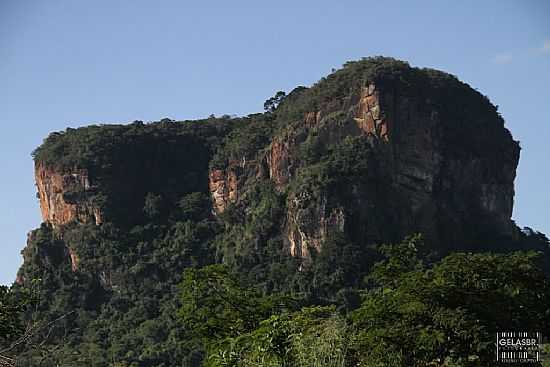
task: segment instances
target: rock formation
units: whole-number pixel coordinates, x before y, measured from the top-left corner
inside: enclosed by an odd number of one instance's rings
[[[393,241],[412,233],[421,232],[429,242],[440,244],[453,248],[473,246],[479,228],[483,227],[505,236],[513,236],[516,228],[511,219],[513,205],[515,172],[519,157],[519,146],[504,127],[496,111],[488,116],[485,110],[478,116],[467,111],[492,107],[480,94],[454,80],[467,96],[459,107],[467,112],[461,121],[450,115],[448,110],[453,101],[448,101],[446,106],[432,99],[437,90],[422,90],[417,86],[403,92],[399,85],[381,82],[379,86],[372,82],[341,98],[320,106],[318,110],[304,113],[303,118],[274,136],[267,150],[259,153],[259,159],[267,164],[267,176],[279,191],[287,191],[289,199],[285,235],[289,244],[289,254],[307,257],[311,248],[318,250],[330,231],[346,231],[358,240],[370,242]],[[349,187],[340,187],[338,193],[329,198],[325,191],[315,200],[308,190],[298,191],[291,185],[295,175],[308,168],[299,158],[300,150],[308,138],[314,137],[323,146],[338,145],[347,137],[363,137],[370,142],[378,169],[375,188],[359,184]],[[211,172],[211,189],[216,210],[220,213],[229,203],[238,201],[237,193],[246,191],[247,181],[239,178],[247,173],[229,168],[224,184],[218,184],[221,170]],[[338,202],[338,195],[343,194],[353,199],[347,203]],[[331,206],[326,203],[337,200]]]
[[[238,206],[251,205],[244,198],[256,182],[271,181],[276,190],[287,197],[286,214],[281,231],[291,256],[309,257],[311,249],[319,250],[327,236],[334,231],[346,233],[357,242],[396,241],[409,234],[421,232],[430,243],[451,248],[473,245],[480,228],[511,237],[517,229],[511,220],[513,203],[515,171],[519,157],[519,147],[503,124],[503,120],[485,97],[448,74],[412,68],[398,61],[390,71],[363,71],[364,67],[376,68],[388,61],[382,60],[381,64],[360,62],[335,73],[311,88],[303,88],[285,100],[272,119],[275,125],[267,143],[251,153],[223,156],[224,165],[211,166],[208,172],[194,170],[195,187],[206,187],[211,196],[213,211],[220,214],[232,203]],[[87,167],[56,169],[37,159],[36,178],[43,219],[55,226],[73,222],[102,224],[109,205],[118,210],[132,207],[126,216],[138,222],[146,192],[159,192],[163,176],[172,186],[161,195],[176,197],[178,181],[188,176],[178,172],[186,167],[175,166],[169,171],[159,170],[154,156],[149,155],[141,163],[130,156],[115,161],[108,173],[98,171],[103,191],[109,191],[116,204],[95,205],[88,194],[96,189],[90,179]],[[336,189],[303,187],[295,183],[312,167],[330,158],[330,151],[350,138],[358,138],[368,142],[370,168]],[[225,154],[224,146],[233,144],[230,138],[214,147],[219,157]],[[320,152],[312,162],[303,157],[307,148]],[[157,154],[164,145],[159,139],[154,150],[158,159],[165,159],[166,154]],[[186,157],[183,144],[170,150]],[[176,160],[174,164],[189,164],[191,158]],[[242,125],[260,124],[255,119],[248,119]],[[120,145],[128,150],[136,149],[124,142]],[[124,182],[127,178],[138,182]]]
[[[51,333],[44,350],[59,350],[59,359],[51,359],[52,365],[181,365],[195,365],[203,350],[188,349],[196,343],[181,327],[177,311],[181,306],[181,286],[186,271],[220,263],[262,293],[298,295],[309,303],[351,308],[359,305],[357,294],[380,255],[375,244],[401,243],[405,236],[421,233],[426,241],[403,241],[417,246],[419,258],[428,263],[452,251],[501,252],[530,249],[545,253],[546,269],[550,269],[548,239],[541,233],[519,231],[511,219],[514,196],[514,182],[520,151],[498,112],[486,97],[446,72],[414,68],[401,61],[380,57],[351,62],[309,88],[299,86],[284,97],[278,92],[266,112],[240,117],[212,117],[196,121],[175,121],[168,119],[146,124],[139,121],[126,125],[95,125],[51,134],[34,152],[36,183],[44,224],[30,232],[17,279],[19,286],[34,292],[37,283],[41,289],[38,324],[45,325],[67,312],[75,311]]]
[[[85,198],[85,194],[92,189],[87,170],[83,169],[72,170],[65,172],[61,172],[37,162],[35,169],[35,178],[43,221],[48,222],[55,226],[66,224],[75,221],[82,223],[87,223],[92,222],[98,225],[102,223],[102,214],[101,209],[88,202]]]

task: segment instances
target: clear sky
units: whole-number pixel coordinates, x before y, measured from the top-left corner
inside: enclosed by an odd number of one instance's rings
[[[298,85],[309,85],[347,61],[375,55],[391,56],[409,61],[414,66],[432,67],[452,73],[489,97],[499,108],[515,138],[521,142],[522,150],[516,185],[516,197],[513,218],[519,223],[550,234],[550,170],[550,1],[381,1],[298,1],[174,1],[102,0],[86,1],[0,0],[0,283],[11,283],[22,260],[20,252],[25,245],[27,232],[40,224],[39,208],[35,193],[31,152],[49,132],[94,123],[149,121],[164,118],[185,119],[227,114],[243,115],[262,110],[263,102],[278,90],[289,90]]]

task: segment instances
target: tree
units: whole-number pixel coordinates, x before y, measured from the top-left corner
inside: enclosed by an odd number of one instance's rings
[[[22,315],[24,311],[25,307],[28,302],[28,298],[21,298],[10,288],[6,286],[0,286],[0,346],[5,346],[14,340],[24,332],[24,325],[22,319]]]
[[[74,312],[68,312],[60,316],[49,322],[40,323],[42,322],[35,321],[37,310],[32,308],[39,303],[39,286],[42,279],[34,279],[29,282],[32,286],[28,288],[0,286],[0,366],[11,366],[22,365],[18,357],[24,352],[30,351],[48,354],[47,348],[43,347],[44,342],[52,332],[51,328],[58,322]],[[33,314],[30,322],[23,323],[25,313]]]
[[[226,358],[225,352],[238,341],[242,343],[245,337],[261,326],[262,321],[289,310],[295,310],[298,306],[297,301],[290,297],[282,295],[263,296],[258,290],[243,284],[224,265],[211,265],[200,269],[189,268],[185,270],[181,285],[181,307],[179,311],[180,318],[189,337],[200,340],[207,353],[207,360],[217,365],[215,361]]]
[[[143,210],[148,217],[152,219],[157,217],[162,214],[164,208],[164,204],[162,196],[158,194],[152,193],[148,193],[145,198]]]
[[[478,253],[453,253],[430,267],[422,263],[416,256],[416,244],[409,240],[401,245],[382,248],[388,257],[374,267],[369,279],[378,285],[366,293],[361,307],[350,315],[356,333],[354,339],[354,357],[365,366],[391,365],[396,366],[426,365],[495,366],[494,338],[497,330],[548,330],[550,326],[550,312],[547,306],[550,302],[550,284],[539,265],[538,254],[533,252],[520,252],[504,254]]]
[[[275,111],[281,102],[285,99],[286,95],[287,94],[283,91],[278,91],[275,95],[264,102],[264,110],[267,112],[271,113]]]
[[[182,305],[179,314],[187,330],[191,331],[193,335],[207,342],[229,336],[235,336],[254,329],[262,320],[281,309],[292,307],[294,301],[288,297],[280,296],[262,296],[258,290],[241,285],[236,277],[224,265],[212,265],[199,269],[190,268],[185,270],[180,288],[182,289],[181,298]]]

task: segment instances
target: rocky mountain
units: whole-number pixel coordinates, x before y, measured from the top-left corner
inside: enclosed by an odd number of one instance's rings
[[[374,260],[373,244],[395,242],[419,232],[424,237],[426,255],[438,257],[455,250],[503,250],[536,246],[511,220],[514,198],[514,183],[520,150],[494,105],[484,96],[452,75],[435,70],[414,68],[401,61],[379,57],[349,63],[309,88],[297,87],[266,112],[237,118],[226,116],[196,121],[165,120],[147,124],[137,121],[128,125],[100,125],[52,133],[34,153],[36,183],[44,225],[30,234],[17,282],[24,287],[39,277],[46,295],[40,306],[43,318],[52,318],[63,309],[79,309],[79,316],[66,321],[71,331],[52,335],[52,344],[70,340],[59,360],[85,359],[85,351],[94,350],[94,334],[110,330],[101,347],[132,361],[189,358],[191,347],[173,344],[178,332],[172,311],[177,307],[177,285],[185,268],[221,262],[260,286],[267,293],[277,291],[301,293],[313,299],[338,300],[345,290],[357,286]],[[126,355],[138,342],[125,339],[124,329],[141,329],[152,318],[163,330],[156,330],[157,353]],[[78,356],[69,357],[76,346],[81,352]]]
[[[171,194],[173,200],[187,191],[203,191],[207,182],[214,213],[221,214],[230,205],[240,206],[249,189],[262,180],[272,183],[275,190],[286,195],[283,233],[291,255],[305,256],[312,249],[318,250],[329,232],[338,231],[349,233],[362,242],[395,241],[414,232],[421,232],[434,244],[469,246],[476,238],[467,234],[478,232],[479,227],[506,236],[514,235],[515,227],[511,220],[514,194],[514,183],[520,150],[494,106],[481,94],[450,75],[438,71],[412,68],[401,62],[379,59],[349,64],[310,89],[297,88],[274,115],[218,121],[227,130],[234,129],[233,134],[209,150],[204,142],[204,151],[188,157],[193,145],[201,145],[201,141],[187,141],[177,126],[172,126],[159,137],[136,142],[131,131],[159,131],[160,127],[137,124],[117,127],[94,127],[99,141],[88,146],[66,146],[85,143],[68,137],[79,134],[79,130],[53,134],[37,152],[35,174],[43,220],[57,227],[73,222],[102,224],[105,220],[116,221],[118,215],[138,221],[147,193]],[[357,157],[364,153],[363,171],[349,172],[346,182],[334,187],[321,181],[322,177],[307,177],[312,167],[327,162],[330,150],[347,143],[358,146]],[[63,147],[58,150],[89,150],[90,154],[104,154],[101,167],[76,160],[63,164],[44,158],[42,153],[53,143]],[[264,142],[239,141],[241,152],[228,152],[226,147],[233,145],[232,136],[240,133],[254,135],[254,124],[268,125]],[[115,153],[102,147],[103,152],[94,152],[103,141],[109,139]],[[318,181],[318,191],[298,183],[306,179]],[[187,130],[202,122],[164,122],[169,125],[183,124]],[[184,189],[190,182],[183,172],[192,171],[195,189]],[[99,194],[106,198],[102,203],[95,203],[89,199]],[[163,181],[168,185],[172,181],[179,189],[161,187]],[[121,212],[105,218],[105,212],[116,211],[118,206]],[[116,130],[116,139],[108,130]],[[345,177],[327,177],[337,181]]]

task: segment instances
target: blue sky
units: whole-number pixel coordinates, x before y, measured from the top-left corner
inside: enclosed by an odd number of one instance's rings
[[[550,234],[550,197],[548,181],[550,177],[550,4],[546,1],[297,1],[146,1],[0,0],[0,209],[0,283],[11,283],[22,260],[20,252],[25,245],[27,233],[41,222],[35,192],[31,151],[52,131],[95,123],[130,122],[137,119],[147,121],[165,118],[184,119],[226,114],[242,115],[262,110],[263,102],[278,90],[289,90],[298,85],[309,85],[347,61],[374,55],[391,56],[409,61],[412,65],[441,69],[454,74],[489,97],[499,108],[515,138],[521,142],[522,150],[516,185],[516,198],[513,218],[521,224]]]

